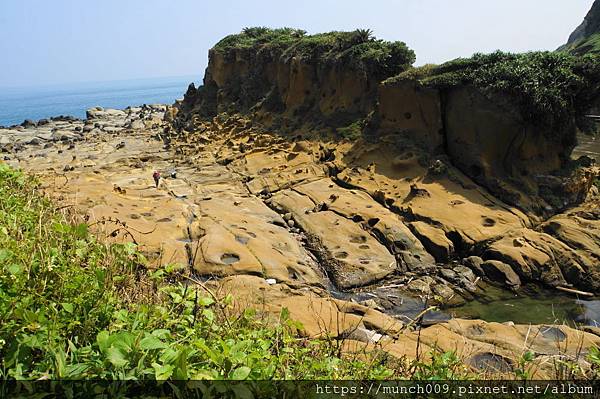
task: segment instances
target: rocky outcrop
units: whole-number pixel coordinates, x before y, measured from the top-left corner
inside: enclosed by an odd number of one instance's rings
[[[446,153],[452,163],[468,176],[505,201],[535,214],[548,214],[583,201],[597,173],[594,169],[572,166],[569,157],[576,143],[576,128],[574,123],[565,126],[559,134],[548,134],[548,128],[525,120],[520,110],[508,96],[497,95],[492,98],[476,87],[468,85],[444,89],[424,87],[415,79],[392,79],[381,84],[379,92],[379,102],[373,125],[380,136],[390,134],[409,138],[420,146],[434,153]]]
[[[265,30],[254,28],[224,39],[209,51],[209,61],[204,78],[204,86],[198,89],[190,85],[181,105],[183,122],[194,115],[213,116],[222,112],[253,112],[254,119],[264,124],[277,126],[281,130],[293,130],[301,125],[343,127],[367,115],[373,108],[377,99],[377,89],[379,81],[405,70],[414,60],[414,53],[402,43],[389,43],[373,39],[368,32],[335,32],[306,37],[303,31],[277,30]],[[369,59],[369,50],[381,56],[377,59]],[[263,34],[270,35],[271,42],[260,39]],[[250,40],[251,45],[238,45],[240,41],[245,43]],[[272,39],[274,34],[279,41]]]
[[[209,63],[202,88],[189,87],[182,103],[177,106],[176,126],[190,130],[196,129],[198,117],[226,112],[251,114],[253,121],[283,133],[292,131],[298,134],[321,132],[327,127],[352,137],[359,137],[362,131],[369,139],[376,141],[387,135],[401,136],[430,154],[443,154],[465,174],[503,200],[529,213],[546,217],[583,201],[596,173],[571,164],[570,155],[576,143],[577,123],[570,110],[552,115],[544,101],[554,104],[547,94],[527,91],[532,84],[543,85],[547,82],[519,81],[519,76],[509,77],[513,86],[493,91],[488,88],[497,81],[476,85],[480,76],[475,71],[492,63],[522,63],[546,68],[549,81],[562,78],[547,54],[521,56],[519,60],[506,54],[493,54],[485,58],[404,71],[410,65],[412,53],[402,44],[380,42],[356,32],[345,32],[306,36],[300,31],[255,28],[223,39],[209,53]],[[396,60],[389,66],[386,57],[368,58],[367,54],[378,52]],[[441,76],[442,83],[430,84],[437,76]],[[543,118],[561,123],[542,123]],[[448,80],[446,70],[454,74]],[[576,66],[571,73],[579,73]]]
[[[549,359],[572,356],[598,343],[597,336],[563,326],[502,324],[452,318],[437,312],[418,317],[431,304],[458,306],[482,294],[489,287],[480,277],[513,289],[531,280],[598,292],[598,204],[592,201],[534,227],[527,215],[492,196],[442,157],[431,157],[406,137],[389,134],[376,143],[314,140],[293,140],[262,130],[240,116],[212,118],[194,132],[175,133],[164,119],[173,112],[159,106],[119,110],[92,109],[86,121],[58,121],[0,130],[9,164],[37,173],[45,188],[66,206],[77,208],[98,236],[112,242],[135,242],[148,260],[148,267],[176,270],[191,280],[190,287],[208,287],[220,295],[233,294],[236,308],[254,307],[278,315],[285,307],[293,320],[299,320],[298,334],[310,338],[325,336],[339,339],[347,352],[361,345],[375,345],[394,356],[422,357],[435,349],[456,351],[466,365],[480,371],[493,372],[513,370],[525,344],[540,360],[539,377],[550,375]],[[152,170],[160,170],[163,176],[157,189],[152,180]]]

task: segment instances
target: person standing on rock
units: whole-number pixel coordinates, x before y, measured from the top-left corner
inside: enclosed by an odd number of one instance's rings
[[[161,176],[159,171],[154,171],[152,176],[154,180],[156,188],[158,188],[159,183],[160,179]]]

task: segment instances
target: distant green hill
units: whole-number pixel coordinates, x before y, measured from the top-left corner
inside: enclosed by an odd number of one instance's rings
[[[559,50],[564,50],[576,55],[581,55],[591,53],[600,54],[600,0],[595,0],[594,4],[582,23],[571,35],[566,45],[562,46]]]

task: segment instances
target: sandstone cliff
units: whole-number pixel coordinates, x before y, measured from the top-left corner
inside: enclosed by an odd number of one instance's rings
[[[598,96],[599,68],[595,58],[578,59],[555,53],[535,53],[516,55],[497,52],[489,55],[476,55],[470,59],[459,59],[440,66],[428,66],[417,68],[385,81],[380,86],[377,106],[371,122],[371,129],[378,136],[393,134],[407,137],[434,153],[447,155],[461,171],[509,203],[537,214],[543,214],[582,202],[591,185],[594,174],[587,174],[580,166],[589,166],[589,159],[574,163],[569,157],[576,143],[576,132],[589,128],[583,115],[591,109]]]
[[[198,89],[191,85],[182,104],[183,113],[213,116],[221,112],[253,112],[255,119],[269,125],[275,124],[285,130],[306,123],[312,126],[341,127],[367,115],[373,108],[376,101],[377,85],[382,80],[406,70],[415,60],[414,52],[400,42],[385,42],[372,37],[370,31],[334,32],[309,36],[304,31],[289,29],[250,28],[237,35],[228,36],[219,42],[209,53],[209,63],[204,79],[204,86]]]
[[[250,28],[239,34],[226,37],[211,49],[203,87],[190,86],[180,107],[177,121],[180,128],[193,130],[197,119],[225,112],[251,114],[254,121],[282,133],[293,132],[304,134],[316,131],[338,132],[338,136],[355,139],[363,135],[372,140],[387,134],[400,134],[432,155],[444,154],[464,173],[509,203],[534,214],[548,214],[583,201],[594,177],[569,159],[576,142],[576,132],[585,127],[581,116],[591,109],[597,95],[600,72],[596,58],[586,57],[580,60],[558,53],[505,54],[500,52],[452,61],[442,65],[410,69],[415,54],[400,42],[391,43],[374,39],[369,31],[337,32],[308,36],[302,30]]]

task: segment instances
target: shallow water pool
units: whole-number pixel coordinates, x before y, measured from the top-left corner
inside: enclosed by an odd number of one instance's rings
[[[558,292],[537,287],[525,287],[519,293],[515,293],[497,288],[498,287],[489,286],[484,289],[485,295],[460,307],[444,310],[453,317],[475,319],[480,319],[490,322],[504,322],[511,321],[517,324],[559,324],[600,326],[600,300],[582,300]]]

